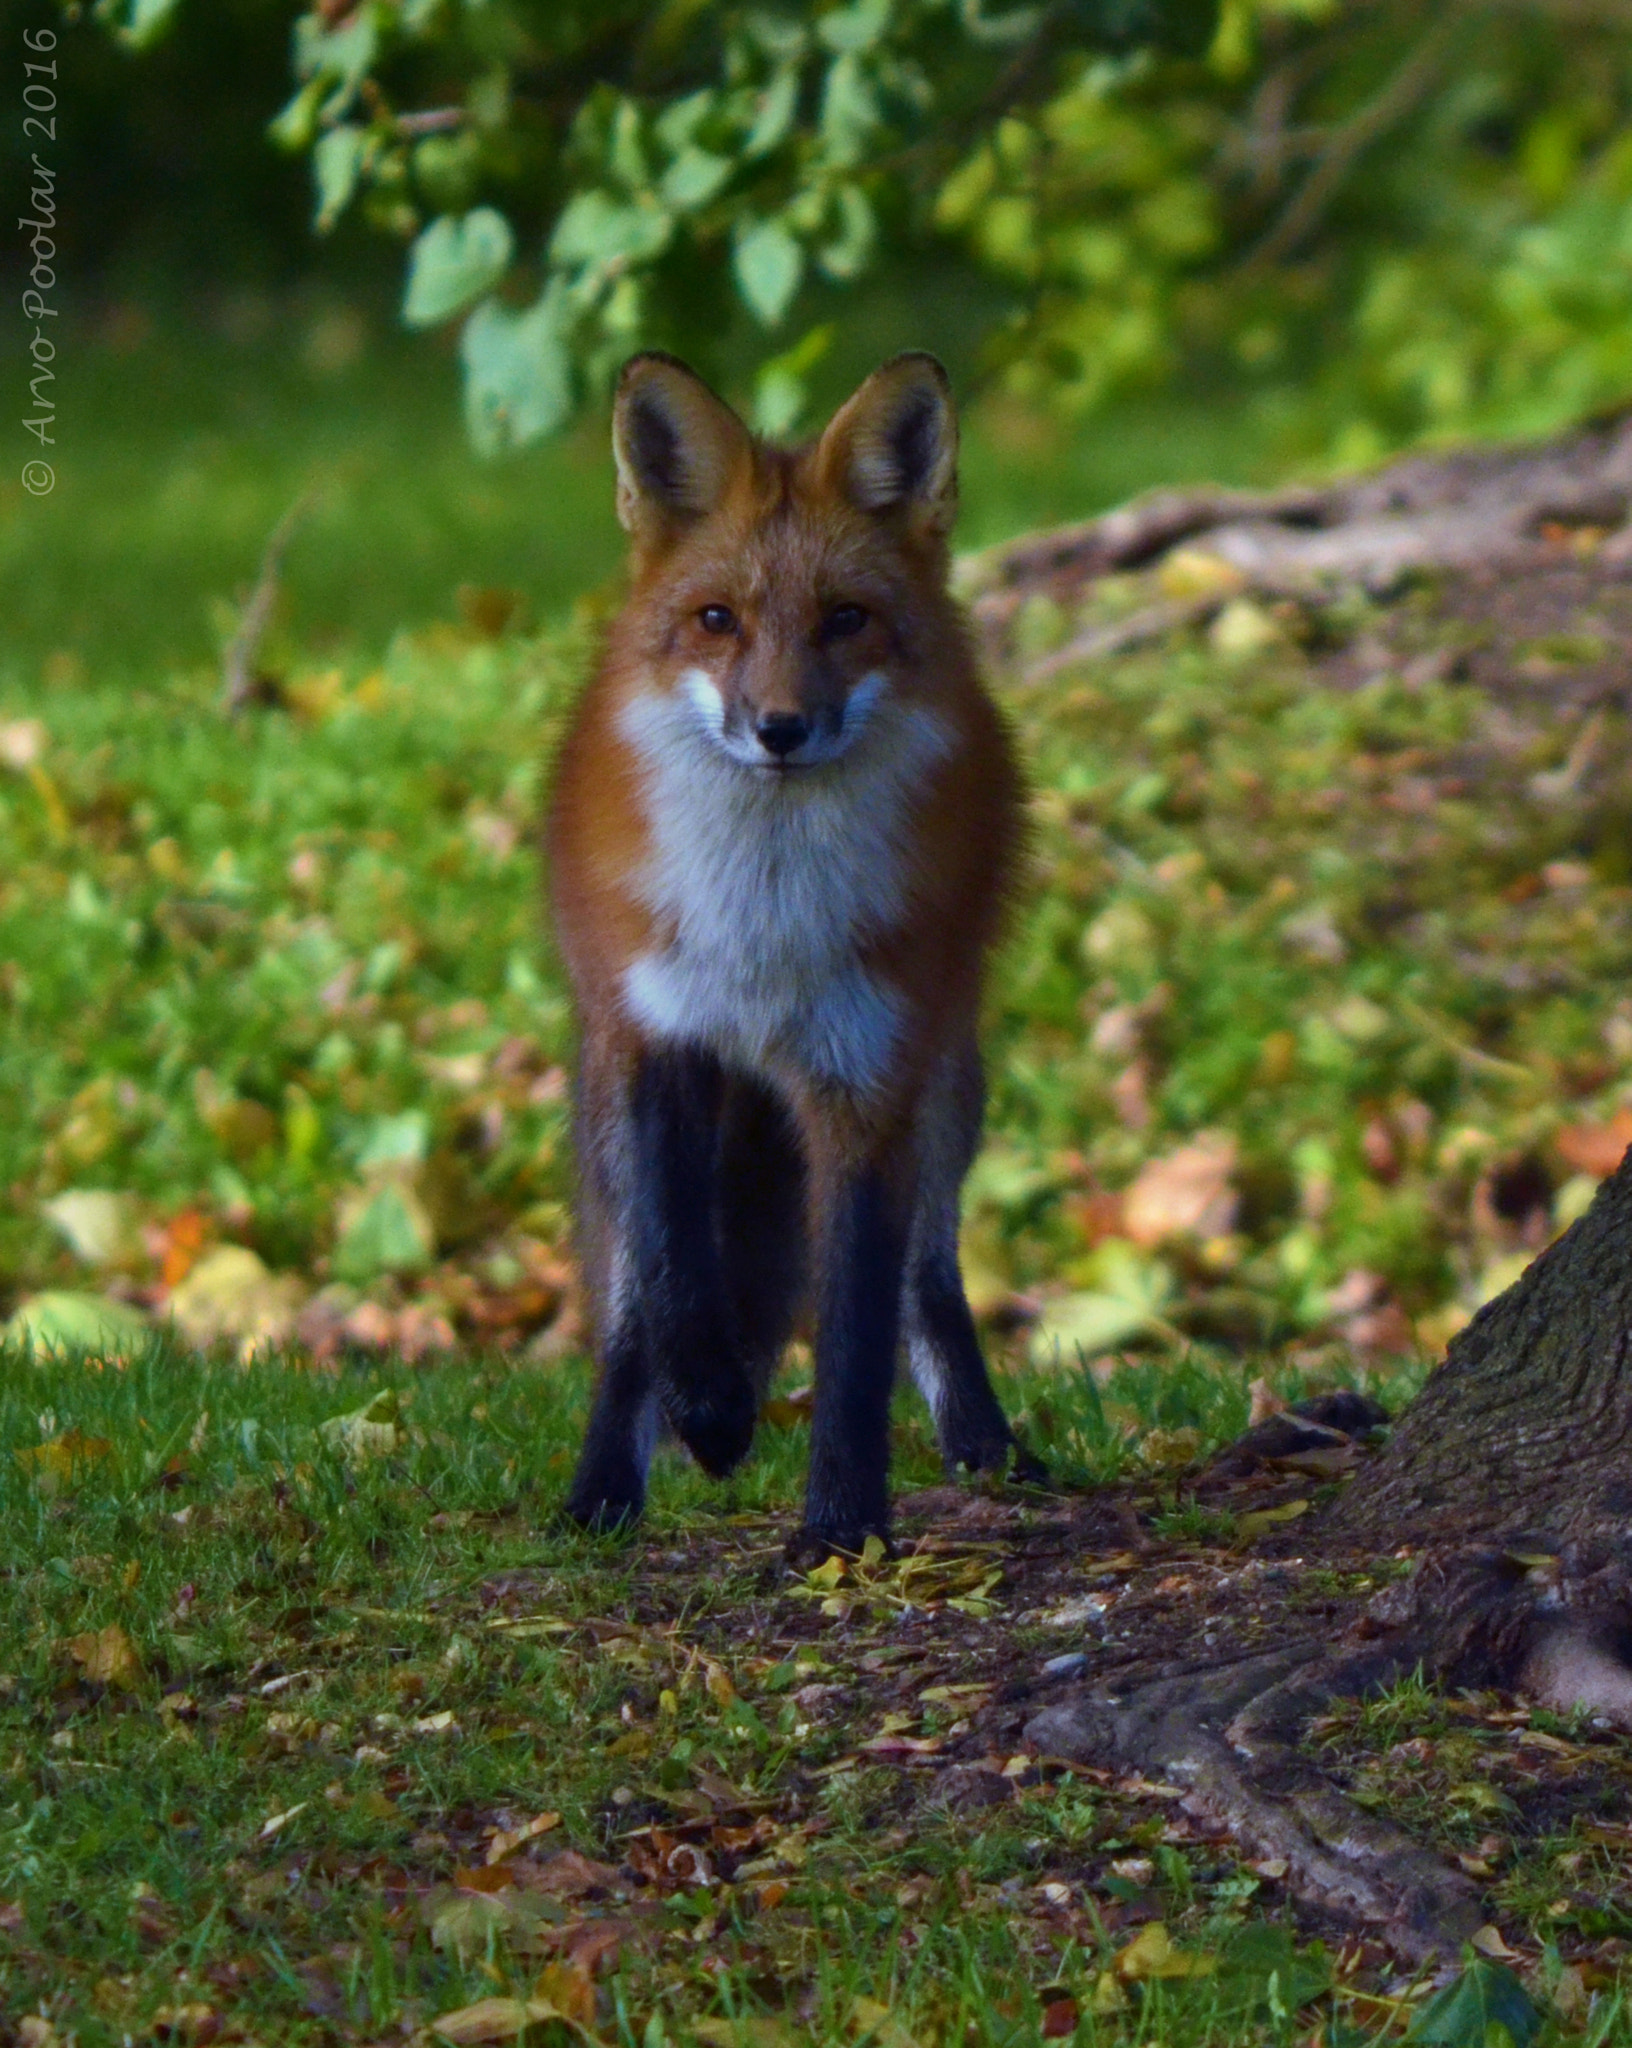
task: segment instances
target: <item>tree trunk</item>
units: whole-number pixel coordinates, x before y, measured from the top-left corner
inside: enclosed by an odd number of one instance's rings
[[[1512,1550],[1594,1550],[1626,1540],[1632,1565],[1632,1160],[1631,1156],[1600,1189],[1590,1210],[1468,1325],[1397,1425],[1386,1451],[1356,1479],[1324,1519],[1323,1540],[1346,1548],[1393,1548],[1402,1543],[1504,1543]]]
[[[1039,1752],[1133,1769],[1180,1786],[1186,1808],[1285,1864],[1293,1891],[1330,1912],[1367,1925],[1413,1961],[1452,1957],[1481,1918],[1477,1889],[1379,1819],[1356,1810],[1298,1750],[1303,1725],[1336,1698],[1386,1688],[1418,1669],[1451,1684],[1518,1689],[1559,1712],[1581,1708],[1632,1731],[1632,1153],[1582,1218],[1460,1334],[1381,1452],[1361,1460],[1341,1494],[1297,1526],[1297,1553],[1364,1569],[1380,1555],[1412,1558],[1412,1573],[1361,1604],[1339,1640],[1298,1640],[1220,1661],[1203,1611],[1187,1656],[1079,1686],[1033,1717],[1026,1734]],[[1198,535],[1250,587],[1281,595],[1359,583],[1380,594],[1417,574],[1542,575],[1571,533],[1584,532],[1606,577],[1623,577],[1632,558],[1632,417],[1602,423],[1552,447],[1411,457],[1368,478],[1315,491],[1162,493],[1083,526],[990,552],[965,570],[976,615],[998,653],[1028,592],[1070,596],[1102,574],[1146,567]],[[1071,643],[1046,665],[1096,658],[1197,622],[1207,601],[1157,603]],[[1364,1421],[1333,1414],[1324,1420],[1356,1433]]]

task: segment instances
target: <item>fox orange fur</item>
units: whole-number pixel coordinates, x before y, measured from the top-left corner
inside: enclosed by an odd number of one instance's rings
[[[631,539],[632,587],[563,748],[548,834],[553,902],[582,1032],[577,1097],[583,1246],[601,1373],[568,1513],[598,1527],[639,1513],[652,1443],[665,1422],[711,1474],[725,1474],[747,1453],[763,1388],[791,1332],[813,1326],[816,1364],[811,1463],[798,1555],[853,1549],[888,1528],[886,1423],[898,1349],[930,1403],[948,1467],[1038,1469],[1021,1454],[990,1386],[957,1266],[958,1194],[979,1138],[983,1088],[975,1031],[985,962],[1015,885],[1022,840],[1021,785],[1004,723],[982,686],[964,622],[948,591],[948,533],[956,507],[956,428],[944,373],[931,356],[901,355],[870,376],[814,443],[791,452],[763,444],[684,364],[650,353],[625,366],[613,421],[619,515]]]

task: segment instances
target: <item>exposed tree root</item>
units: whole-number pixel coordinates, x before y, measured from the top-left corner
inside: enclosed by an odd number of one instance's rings
[[[1036,1715],[1025,1728],[1027,1742],[1040,1754],[1133,1770],[1182,1788],[1185,1812],[1227,1832],[1254,1857],[1283,1863],[1288,1888],[1306,1904],[1361,1928],[1413,1964],[1451,1961],[1484,1919],[1478,1888],[1388,1821],[1353,1804],[1298,1747],[1311,1721],[1339,1701],[1379,1694],[1417,1673],[1448,1684],[1519,1689],[1557,1712],[1582,1709],[1632,1728],[1632,1671],[1621,1652],[1632,1580],[1613,1560],[1483,1551],[1430,1555],[1363,1607],[1341,1644],[1301,1640],[1276,1651],[1231,1660],[1175,1663],[1133,1682],[1111,1680]]]
[[[1327,486],[1254,492],[1213,488],[1156,491],[1099,518],[994,548],[964,564],[965,584],[983,625],[1000,633],[1010,613],[1034,590],[1064,595],[1103,575],[1149,567],[1176,545],[1197,541],[1240,573],[1243,584],[1271,595],[1306,595],[1348,583],[1386,594],[1412,575],[1434,572],[1510,572],[1543,562],[1564,533],[1589,529],[1607,535],[1600,560],[1620,563],[1632,557],[1632,419],[1621,418],[1548,445],[1411,455],[1364,476]],[[1124,636],[1073,650],[1072,660],[1113,651],[1155,631],[1163,609],[1153,608],[1128,624],[1100,631]]]

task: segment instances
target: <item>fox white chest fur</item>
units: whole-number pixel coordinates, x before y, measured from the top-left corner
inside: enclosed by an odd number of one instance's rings
[[[867,941],[910,916],[905,840],[912,827],[914,791],[954,744],[952,732],[933,712],[897,703],[882,676],[871,708],[851,747],[817,768],[782,775],[742,764],[721,747],[704,692],[647,691],[628,701],[619,723],[642,763],[641,792],[651,850],[635,891],[665,932],[663,943],[636,958],[624,976],[624,998],[633,1017],[655,1037],[709,1049],[728,1064],[763,1073],[785,1066],[865,1096],[883,1083],[901,1032],[901,1000],[857,956]]]

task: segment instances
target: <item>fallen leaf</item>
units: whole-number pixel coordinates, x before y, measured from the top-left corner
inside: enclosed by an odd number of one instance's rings
[[[1173,1948],[1165,1923],[1149,1922],[1115,1958],[1113,1966],[1120,1977],[1127,1981],[1186,1978],[1211,1974],[1217,1967],[1217,1958],[1209,1954],[1179,1951]]]
[[[1470,1938],[1472,1946],[1482,1954],[1500,1961],[1519,1960],[1522,1953],[1511,1948],[1495,1925],[1487,1923],[1479,1928]]]
[[[1234,1225],[1237,1203],[1231,1184],[1238,1162],[1238,1146],[1232,1134],[1205,1131],[1172,1152],[1148,1162],[1123,1195],[1124,1233],[1140,1248],[1149,1251],[1174,1238],[1207,1239],[1226,1235]]]
[[[310,1802],[302,1801],[286,1810],[269,1817],[262,1825],[258,1831],[256,1839],[261,1842],[267,1842],[275,1839],[285,1826],[306,1809]]]
[[[546,1812],[523,1824],[517,1829],[497,1832],[489,1844],[486,1860],[489,1866],[500,1864],[520,1847],[557,1827],[561,1818],[558,1812]]]
[[[803,2048],[809,2037],[775,2016],[760,2014],[746,2014],[733,2017],[710,2017],[691,2022],[691,2031],[711,2048]]]
[[[1541,2028],[1543,2015],[1517,1976],[1500,1963],[1478,1957],[1420,2010],[1409,2029],[1408,2040],[1438,2048],[1484,2048],[1497,2026],[1517,2048],[1525,2048]]]
[[[35,1446],[16,1450],[15,1457],[24,1470],[32,1473],[41,1492],[49,1495],[77,1481],[86,1469],[111,1455],[112,1445],[109,1439],[86,1436],[77,1429],[71,1429],[62,1435]]]
[[[168,1296],[168,1312],[187,1342],[203,1350],[220,1343],[231,1344],[242,1358],[283,1345],[294,1337],[297,1318],[309,1290],[294,1274],[273,1274],[253,1251],[238,1245],[222,1245],[199,1258]]]
[[[1237,1537],[1242,1542],[1252,1542],[1269,1533],[1275,1528],[1306,1513],[1311,1505],[1309,1498],[1300,1498],[1280,1505],[1240,1515],[1236,1522]]]
[[[1066,2039],[1074,2035],[1080,2018],[1080,2007],[1075,1997],[1064,1996],[1051,1999],[1043,2005],[1040,2032],[1043,2039]]]
[[[221,2016],[207,2002],[190,2001],[182,2004],[161,2006],[154,2013],[148,2024],[150,2031],[160,2039],[182,2041],[203,2045],[216,2039],[223,2027]]]
[[[331,1418],[320,1425],[318,1433],[324,1442],[353,1463],[391,1455],[401,1448],[404,1438],[398,1423],[400,1405],[395,1390],[387,1388],[381,1390],[360,1408]]]
[[[1109,1970],[1100,1973],[1090,2007],[1096,2017],[1108,2017],[1126,2010],[1129,2000],[1115,1974]]]
[[[622,1881],[618,1869],[573,1850],[565,1850],[556,1853],[542,1864],[528,1869],[523,1876],[528,1888],[559,1897],[572,1897],[585,1895],[619,1886]]]
[[[461,2048],[479,2048],[479,2044],[514,2042],[525,2038],[530,2027],[552,2018],[566,2018],[533,2001],[509,1997],[496,1997],[484,1999],[439,2016],[430,2022],[433,2033]]]
[[[889,2007],[874,1999],[858,1996],[852,2000],[848,2020],[858,2039],[876,2042],[880,2048],[919,2048],[915,2037],[893,2014]]]
[[[530,2006],[546,2005],[555,2014],[581,2027],[587,2028],[595,2017],[595,1989],[591,1969],[574,1957],[548,1965],[536,1982],[529,2001]]]
[[[1555,1135],[1554,1144],[1563,1161],[1576,1171],[1600,1180],[1615,1172],[1632,1140],[1632,1109],[1621,1108],[1605,1123],[1584,1123],[1562,1127]]]
[[[110,1624],[99,1631],[84,1633],[68,1639],[64,1645],[68,1655],[81,1667],[82,1674],[88,1682],[103,1685],[114,1691],[132,1691],[141,1683],[143,1669],[139,1655],[127,1633],[118,1624]]]
[[[137,1308],[99,1296],[54,1290],[24,1300],[0,1330],[0,1345],[28,1350],[38,1357],[57,1358],[85,1353],[124,1362],[138,1355],[152,1338],[148,1320]]]
[[[78,1260],[100,1269],[130,1266],[140,1264],[144,1251],[136,1202],[130,1195],[109,1190],[69,1190],[41,1204],[42,1213],[55,1225]]]
[[[516,1918],[512,1905],[503,1895],[489,1895],[486,1891],[461,1890],[433,1895],[425,1904],[432,1947],[455,1954],[462,1962],[485,1953],[491,1934],[510,1930]]]
[[[1261,1376],[1250,1382],[1248,1389],[1250,1401],[1249,1428],[1255,1428],[1275,1415],[1284,1412],[1289,1404],[1276,1394],[1267,1379]]]

